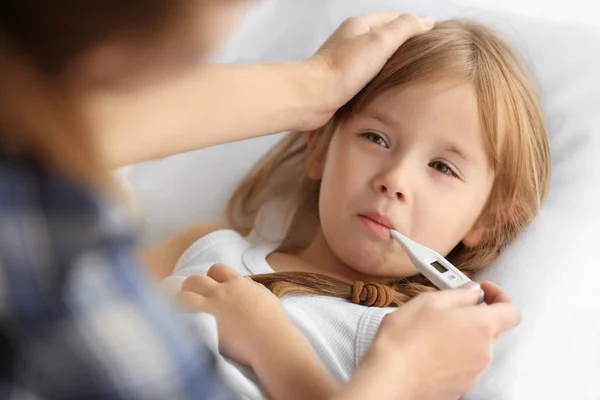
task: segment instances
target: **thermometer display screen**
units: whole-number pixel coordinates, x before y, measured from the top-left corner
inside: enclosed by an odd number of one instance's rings
[[[440,263],[436,261],[430,264],[438,271],[441,273],[449,272],[448,271],[448,269],[447,269]]]

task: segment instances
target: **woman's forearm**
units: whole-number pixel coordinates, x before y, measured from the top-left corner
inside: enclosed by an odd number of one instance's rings
[[[374,77],[403,42],[413,36],[431,29],[433,21],[398,12],[386,12],[354,18],[342,24],[311,58],[300,62],[261,64],[198,64],[167,81],[119,93],[110,90],[81,102],[89,113],[89,121],[95,130],[97,143],[105,154],[105,159],[115,167],[214,145],[287,130],[301,130],[314,129],[326,122],[336,109],[348,101]]]
[[[273,400],[293,400],[318,399],[330,400],[340,392],[341,386],[328,371],[306,338],[296,329],[292,332],[279,335],[261,347],[261,353],[252,366],[260,381]]]
[[[330,374],[306,338],[298,331],[281,334],[267,344],[261,346],[261,355],[252,367],[272,399],[299,400],[309,399],[340,400],[385,399],[394,400],[418,400],[416,384],[411,374],[413,371],[401,360],[390,360],[388,353],[379,349],[372,349],[363,360],[349,382],[344,387]]]
[[[324,69],[309,61],[297,62],[261,64],[203,64],[183,73],[179,77],[131,91],[97,93],[85,103],[95,129],[98,140],[109,163],[115,167],[176,154],[218,144],[230,142],[293,129],[301,129],[326,118],[332,111],[326,100],[329,77]]]
[[[335,400],[352,400],[375,399],[404,400],[425,400],[418,396],[418,386],[414,378],[414,372],[410,367],[411,356],[404,359],[391,358],[392,353],[383,348],[378,348],[376,342],[363,360],[349,382],[330,399]]]

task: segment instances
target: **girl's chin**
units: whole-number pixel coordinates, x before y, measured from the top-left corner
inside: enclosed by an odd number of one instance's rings
[[[416,275],[418,272],[405,253],[400,251],[396,254],[392,254],[382,251],[377,251],[377,246],[363,246],[358,245],[346,247],[343,257],[339,257],[344,264],[361,274],[367,276],[371,276],[375,278],[379,278],[400,279]]]

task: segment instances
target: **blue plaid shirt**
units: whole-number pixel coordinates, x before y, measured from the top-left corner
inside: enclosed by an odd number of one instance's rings
[[[230,398],[216,372],[214,355],[202,345],[197,333],[185,325],[175,309],[162,302],[152,283],[133,261],[131,231],[123,216],[90,191],[66,179],[48,172],[30,160],[8,156],[0,150],[0,399],[221,399]]]

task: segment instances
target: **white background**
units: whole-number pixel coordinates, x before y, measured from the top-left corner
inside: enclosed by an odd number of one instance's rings
[[[509,11],[533,17],[549,18],[554,20],[575,21],[580,21],[589,24],[600,25],[600,3],[592,0],[550,0],[546,1],[542,0],[460,0],[460,4],[469,4],[475,7],[503,11]]]

